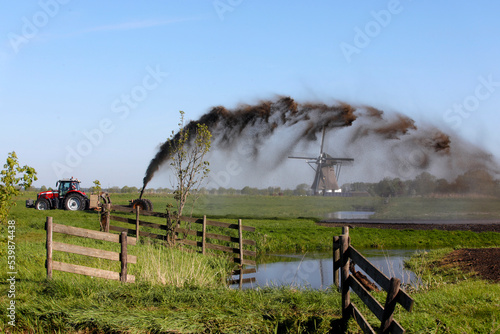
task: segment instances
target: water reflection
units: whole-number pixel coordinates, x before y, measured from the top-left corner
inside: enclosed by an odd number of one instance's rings
[[[371,215],[375,214],[375,212],[373,211],[336,211],[338,212],[333,212],[326,215],[326,218],[337,219],[369,219]]]
[[[333,284],[333,259],[332,252],[324,253],[287,254],[289,255],[272,255],[268,256],[263,260],[267,263],[257,264],[257,273],[251,275],[256,278],[256,282],[242,285],[245,289],[260,286],[277,286],[288,285],[318,289],[325,289],[329,287]],[[403,267],[403,262],[417,251],[416,249],[391,250],[365,249],[367,250],[359,250],[365,257],[388,277],[396,277],[400,279],[403,284],[410,284],[418,279],[415,274]]]

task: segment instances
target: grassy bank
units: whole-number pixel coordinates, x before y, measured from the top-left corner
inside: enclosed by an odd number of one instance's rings
[[[486,281],[475,277],[470,273],[463,272],[457,267],[444,267],[440,265],[442,260],[453,249],[441,249],[426,253],[420,253],[410,259],[407,263],[408,267],[415,272],[422,278],[422,282],[411,294],[415,301],[415,310],[411,313],[401,312],[398,316],[401,320],[401,324],[413,332],[452,333],[500,333],[500,284]]]
[[[469,231],[414,230],[410,229],[404,230],[361,228],[351,228],[350,233],[352,244],[357,248],[380,248],[389,249],[408,248],[425,249],[447,247],[473,247],[500,246],[500,233],[488,232],[477,233]],[[255,236],[258,243],[258,249],[263,252],[297,252],[321,250],[327,250],[331,248],[332,236],[341,234],[341,228],[331,228],[316,225],[314,220],[308,219],[247,219],[242,222],[246,225],[255,226],[259,234]]]
[[[337,294],[314,291],[300,292],[288,288],[240,291],[229,289],[224,283],[229,264],[224,259],[150,245],[140,244],[129,251],[138,256],[138,263],[129,266],[129,273],[136,276],[136,284],[122,284],[118,282],[60,272],[54,272],[52,281],[46,280],[44,265],[45,256],[43,243],[20,242],[16,249],[16,269],[18,273],[15,287],[16,317],[16,327],[9,326],[5,311],[1,316],[0,332],[68,333],[79,332],[105,333],[134,332],[146,333],[187,332],[191,333],[208,332],[248,332],[271,333],[301,328],[325,330],[330,327],[330,320],[338,318],[339,302]],[[59,253],[58,260],[110,270],[118,270],[115,265],[103,260],[77,258],[73,255]],[[4,311],[9,305],[7,275],[3,272],[0,276],[1,285],[0,306]],[[88,239],[74,244],[87,245]],[[99,248],[107,248],[103,242]]]
[[[16,328],[9,326],[4,312],[0,317],[0,331],[8,333],[238,333],[334,333],[340,317],[340,294],[333,289],[321,290],[305,290],[286,287],[238,291],[221,286],[208,288],[186,283],[180,287],[149,282],[143,279],[134,284],[121,284],[117,282],[61,273],[51,281],[47,281],[35,270],[35,274],[25,275],[16,283]],[[499,328],[499,315],[500,285],[476,279],[457,270],[442,271],[436,264],[449,250],[439,250],[417,256],[410,263],[412,269],[420,273],[422,278],[421,285],[409,292],[416,302],[411,314],[399,308],[394,316],[409,333],[495,333]],[[353,295],[353,299],[375,328],[379,323]],[[0,307],[5,310],[9,301],[3,292],[0,296]],[[351,319],[348,333],[361,333],[359,329]],[[1,275],[2,292],[6,290],[5,276]]]
[[[289,288],[240,291],[225,288],[213,289],[180,288],[146,284],[138,284],[122,286],[118,283],[108,282],[89,282],[85,284],[70,284],[56,280],[51,282],[31,283],[21,283],[18,290],[27,291],[38,299],[34,301],[28,294],[18,298],[17,321],[14,332],[60,333],[123,333],[272,333],[283,333],[304,331],[309,332],[327,333],[333,320],[338,319],[340,306],[338,293],[327,293],[320,291],[297,291]],[[2,315],[3,324],[0,328],[3,332],[13,329],[6,324],[6,317]],[[2,310],[6,305],[5,300],[0,300]]]

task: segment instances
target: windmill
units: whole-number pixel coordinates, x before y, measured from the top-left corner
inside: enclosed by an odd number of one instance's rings
[[[336,192],[339,188],[338,181],[342,164],[352,162],[355,160],[351,158],[335,158],[323,151],[325,135],[325,129],[323,126],[320,154],[318,157],[305,157],[289,156],[288,158],[305,160],[308,164],[315,172],[314,180],[311,187],[314,195],[318,195],[322,194],[324,196],[328,193]]]

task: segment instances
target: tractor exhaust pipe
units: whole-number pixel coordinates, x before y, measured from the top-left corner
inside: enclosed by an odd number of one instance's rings
[[[143,193],[145,189],[145,184],[141,190],[140,194],[139,199],[142,199]]]

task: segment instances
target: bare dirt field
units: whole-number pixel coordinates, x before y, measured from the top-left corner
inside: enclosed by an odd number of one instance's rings
[[[319,225],[331,227],[339,227],[343,226],[356,227],[362,227],[384,229],[409,229],[430,230],[434,229],[451,231],[456,230],[464,230],[478,232],[500,232],[500,221],[493,220],[483,221],[415,221],[385,221],[381,220],[375,221],[339,221],[334,221],[330,220],[317,223]],[[442,266],[458,266],[466,272],[474,273],[484,279],[496,282],[500,282],[500,248],[481,248],[477,249],[461,249],[451,252],[448,256],[443,259]]]
[[[442,261],[441,266],[459,266],[464,271],[473,273],[484,279],[496,282],[500,282],[500,248],[482,248],[478,249],[463,249],[455,250],[445,257]]]

